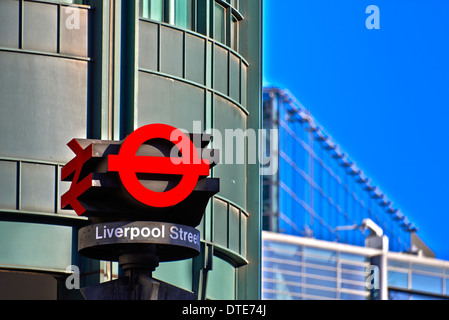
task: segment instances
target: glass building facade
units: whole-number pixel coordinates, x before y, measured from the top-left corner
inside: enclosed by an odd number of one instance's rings
[[[270,87],[263,90],[264,129],[278,129],[279,141],[267,141],[272,155],[278,158],[278,170],[276,174],[263,176],[263,218],[262,273],[262,299],[330,299],[334,300],[395,299],[449,299],[448,283],[449,262],[434,259],[435,255],[417,235],[417,229],[401,211],[393,205],[383,193],[332,139],[305,108],[286,90]],[[367,228],[366,221],[373,222],[374,227]]]
[[[261,33],[262,1],[182,0],[84,0],[62,1],[0,0],[0,280],[0,297],[21,298],[28,294],[37,299],[80,298],[71,291],[66,290],[64,281],[72,271],[67,266],[78,266],[81,274],[81,287],[117,278],[120,273],[117,263],[84,259],[77,251],[77,230],[89,222],[71,211],[61,210],[60,198],[70,187],[69,182],[60,182],[61,168],[75,156],[66,145],[74,138],[121,140],[138,128],[151,123],[163,123],[195,133],[201,133],[208,129],[259,129],[261,122]],[[242,165],[222,163],[213,168],[211,176],[220,178],[220,192],[210,201],[199,229],[202,235],[201,255],[194,259],[172,263],[162,263],[154,274],[156,278],[197,294],[200,299],[256,299],[260,297],[260,178],[258,165],[246,164]],[[30,289],[33,282],[47,283],[39,293]],[[18,272],[26,281],[14,281]]]
[[[279,142],[271,148],[279,158],[279,170],[277,175],[264,177],[264,229],[281,233],[363,246],[366,234],[361,229],[348,232],[347,227],[361,225],[363,219],[370,219],[383,229],[390,241],[390,250],[400,252],[412,250],[411,235],[418,230],[388,199],[386,195],[365,176],[363,172],[320,126],[307,109],[302,106],[288,91],[275,88],[266,88],[263,93],[264,113],[264,128],[279,130]]]
[[[369,248],[332,242],[275,233],[264,231],[263,235],[262,298],[268,300],[354,300],[377,299],[377,291],[374,286],[374,281],[369,278],[372,274],[372,258],[382,254],[380,250]],[[387,272],[388,300],[449,300],[449,262],[430,258],[392,252],[387,252],[388,263]]]

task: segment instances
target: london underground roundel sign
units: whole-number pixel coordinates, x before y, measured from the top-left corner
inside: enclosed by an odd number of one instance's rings
[[[217,164],[215,156],[219,151],[209,148],[204,152],[212,137],[207,134],[186,134],[181,130],[165,124],[149,124],[134,131],[124,141],[113,141],[74,138],[67,144],[76,156],[61,169],[61,180],[71,182],[71,186],[61,198],[61,209],[73,209],[79,215],[99,218],[128,217],[165,220],[178,222],[180,212],[188,212],[197,218],[182,223],[196,223],[200,219],[211,196],[219,192],[219,178],[209,178],[210,168]]]
[[[151,207],[161,208],[173,206],[183,201],[191,194],[195,187],[200,176],[208,176],[210,168],[209,161],[201,159],[199,154],[191,140],[180,130],[168,125],[162,124],[151,124],[140,128],[135,131],[126,138],[121,147],[118,155],[109,155],[108,160],[108,171],[114,172],[118,172],[122,184],[132,197],[142,203]],[[181,158],[146,156],[140,156],[136,155],[139,148],[146,142],[153,139],[161,139],[169,141],[180,150]],[[139,180],[137,174],[144,173],[182,176],[181,180],[173,189],[163,192],[158,192],[150,190],[143,185]]]

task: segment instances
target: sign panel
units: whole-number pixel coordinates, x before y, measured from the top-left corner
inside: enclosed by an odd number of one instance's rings
[[[216,150],[210,149],[203,151],[210,142],[212,136],[203,134],[186,134],[172,126],[161,124],[151,124],[135,130],[123,141],[109,141],[82,139],[74,139],[67,144],[75,154],[75,158],[61,169],[61,180],[72,182],[70,189],[61,197],[62,209],[73,209],[76,213],[90,218],[92,224],[80,229],[78,234],[79,238],[78,249],[81,254],[90,258],[109,261],[117,261],[125,269],[154,268],[158,262],[181,260],[197,256],[200,252],[201,239],[199,230],[195,229],[200,223],[210,198],[219,191],[219,179],[209,178],[210,170],[215,164],[218,155]]]
[[[85,256],[97,259],[114,261],[118,260],[118,256],[120,252],[117,248],[126,246],[128,250],[142,247],[142,245],[151,245],[153,249],[154,254],[158,256],[161,262],[180,260],[197,256],[200,251],[200,233],[197,229],[187,226],[178,224],[143,221],[138,222],[119,222],[94,224],[80,229],[79,234],[79,251]]]

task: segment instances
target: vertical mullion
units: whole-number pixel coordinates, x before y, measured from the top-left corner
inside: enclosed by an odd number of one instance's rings
[[[23,33],[24,27],[24,0],[20,0],[19,3],[19,38],[18,49],[23,49],[23,39],[24,31]]]
[[[53,211],[57,214],[59,210],[60,206],[60,193],[59,189],[60,175],[60,165],[55,165],[55,211]]]
[[[192,9],[192,31],[197,32],[198,32],[198,19],[197,15],[198,7],[197,1],[199,0],[193,0],[192,6],[191,11]]]
[[[232,8],[229,6],[225,8],[224,26],[225,30],[225,39],[224,44],[232,48],[231,37],[232,32],[231,28],[231,24]]]
[[[114,90],[113,81],[114,77],[113,76],[114,67],[113,63],[114,57],[114,45],[113,47],[114,39],[114,0],[110,0],[109,3],[109,47],[108,49],[109,53],[108,58],[109,66],[109,70],[108,81],[109,87],[108,91],[109,95],[108,108],[108,140],[113,140],[113,88]]]
[[[161,72],[161,29],[162,27],[160,23],[159,22],[157,29],[157,71],[160,72]]]
[[[229,97],[231,94],[231,59],[231,52],[230,50],[226,50],[227,54],[227,60],[228,66],[227,73],[227,91],[226,93]]]
[[[215,23],[215,1],[213,0],[208,0],[209,6],[209,14],[206,15],[210,17],[210,24],[208,27],[209,33],[211,34],[207,35],[212,38],[215,38],[215,28],[216,30]]]
[[[231,234],[230,227],[230,218],[231,210],[230,208],[231,206],[229,202],[227,202],[227,219],[226,223],[227,227],[226,248],[229,249],[230,247],[230,238]]]
[[[186,79],[186,42],[187,34],[185,30],[183,32],[183,50],[183,63],[182,78]]]
[[[58,4],[57,5],[57,35],[56,39],[57,39],[56,49],[56,53],[60,54],[61,40],[61,13],[62,7],[60,3]]]
[[[16,205],[16,209],[20,211],[22,206],[21,200],[22,192],[22,162],[20,159],[17,163],[17,184]]]

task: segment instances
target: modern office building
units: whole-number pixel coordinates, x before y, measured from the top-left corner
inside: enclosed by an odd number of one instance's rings
[[[433,253],[418,236],[416,227],[363,172],[332,139],[306,109],[287,90],[271,87],[265,89],[263,94],[264,114],[264,128],[279,130],[279,141],[270,141],[271,152],[278,157],[279,169],[277,174],[263,176],[263,222],[264,226],[263,241],[263,299],[353,299],[382,298],[449,298],[449,262],[436,260]],[[375,274],[380,290],[368,290],[367,279],[374,281],[367,273]],[[376,271],[366,268],[376,266]]]
[[[74,138],[121,140],[136,129],[150,123],[163,123],[190,131],[207,129],[258,129],[261,124],[261,22],[262,0],[84,0],[68,1],[0,0],[0,283],[0,298],[72,299],[81,297],[76,290],[67,290],[65,280],[71,272],[69,265],[77,266],[81,273],[81,287],[117,278],[120,272],[116,263],[92,260],[79,256],[77,249],[77,230],[89,221],[73,212],[61,210],[61,197],[71,185],[60,182],[61,169],[74,155],[66,144]],[[202,248],[200,257],[173,263],[161,263],[154,277],[195,293],[201,299],[258,299],[260,295],[260,178],[258,164],[221,164],[213,168],[212,176],[220,178],[221,191],[211,200],[199,229],[202,235]]]

